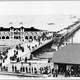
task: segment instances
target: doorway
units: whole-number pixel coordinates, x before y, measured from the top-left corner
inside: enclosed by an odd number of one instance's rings
[[[63,75],[65,75],[66,69],[66,64],[58,64],[58,74]]]

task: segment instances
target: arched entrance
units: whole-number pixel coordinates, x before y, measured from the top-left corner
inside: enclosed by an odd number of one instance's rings
[[[5,36],[2,36],[2,39],[5,39]]]
[[[66,71],[66,64],[58,64],[58,74],[64,75]]]
[[[6,36],[6,39],[9,39],[9,36]]]

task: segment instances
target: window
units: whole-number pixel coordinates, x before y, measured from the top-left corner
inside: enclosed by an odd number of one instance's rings
[[[18,36],[14,36],[14,39],[18,39]]]
[[[32,36],[30,36],[30,39],[32,39]]]
[[[26,36],[25,39],[28,39],[28,36]]]
[[[6,36],[6,39],[9,39],[9,36]]]
[[[34,39],[36,39],[36,36],[34,36]]]
[[[5,39],[5,36],[2,36],[2,39]]]

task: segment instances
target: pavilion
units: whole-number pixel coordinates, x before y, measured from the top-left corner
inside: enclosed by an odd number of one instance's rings
[[[72,70],[70,69],[74,66],[78,66],[79,69],[80,67],[80,44],[73,43],[71,44],[67,44],[69,45],[65,46],[54,53],[53,57],[53,61],[55,69],[59,70],[58,71],[58,73],[61,72],[65,73],[67,69],[68,70]]]

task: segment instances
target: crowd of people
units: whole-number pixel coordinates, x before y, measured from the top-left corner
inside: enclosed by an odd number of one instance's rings
[[[18,71],[17,66],[12,65],[12,71],[14,72],[18,72],[23,73],[24,71],[24,73],[37,74],[47,74],[51,73],[51,71],[50,67],[45,66],[47,67],[40,67],[38,70],[37,67],[31,66],[25,66],[27,67],[21,66],[19,70]]]
[[[34,38],[34,39],[32,38],[28,40],[28,41],[25,43],[24,44],[20,44],[16,46],[16,50],[14,50],[14,55],[12,57],[10,57],[11,60],[15,60],[17,57],[19,60],[21,60],[21,56],[20,57],[17,56],[21,53],[18,51],[21,50],[22,52],[28,53],[27,55],[28,55],[27,57],[32,55],[30,54],[29,53],[31,53],[32,51],[36,50],[37,48],[40,47],[42,44],[44,44],[53,37],[52,36],[49,36],[47,37],[46,34],[44,32],[42,36],[38,36],[38,38]],[[28,58],[29,59],[30,57]],[[26,51],[26,50],[28,50]],[[22,54],[23,54],[23,53]],[[28,54],[29,54],[29,55]]]
[[[33,51],[39,47],[43,44],[46,44],[47,41],[52,39],[52,34],[51,32],[50,37],[48,33],[43,33],[42,35],[34,38],[35,39],[31,38],[27,41],[27,43],[16,45],[15,49],[12,49],[12,54],[10,50],[10,53],[9,50],[6,50],[6,52],[2,52],[0,55],[2,58],[1,66],[1,70],[3,71],[7,71],[10,69],[5,65],[6,66],[2,66],[2,64],[6,62],[6,63],[10,61],[7,60],[11,59],[9,60],[12,61],[20,62],[22,59],[22,55],[24,55],[24,53],[28,54],[28,56],[26,55],[24,59],[24,62],[27,62],[27,60],[32,58],[31,53]],[[38,67],[34,67],[30,65],[28,67],[26,66],[27,67],[21,66],[20,70],[19,68],[18,70],[17,67],[18,66],[12,65],[12,72],[20,72],[21,73],[22,72],[34,74],[49,74],[53,73],[54,70],[49,67],[51,66],[47,66],[43,67],[43,66],[38,69],[36,68]],[[11,57],[10,55],[11,53]],[[31,57],[28,57],[29,56]]]
[[[48,66],[40,66],[38,69],[37,66],[32,66],[29,62],[29,65],[23,66],[25,65],[21,65],[19,68],[17,65],[13,64],[11,66],[11,71],[8,69],[10,68],[5,66],[1,67],[1,71],[6,72],[4,71],[8,72],[17,73],[21,73],[24,74],[22,73],[26,74],[37,75],[43,75],[52,76],[53,74],[53,68],[51,68],[51,67],[47,65]]]
[[[28,41],[27,46],[31,52],[43,44],[45,44],[48,40],[52,39],[53,35],[52,37],[53,33],[50,34],[50,37],[48,34],[50,33],[44,33],[40,36],[34,37],[35,38],[30,38]],[[52,35],[51,36],[51,34],[52,34]]]
[[[76,67],[76,65],[74,66],[74,68],[73,68],[73,66],[70,69],[67,70],[63,73],[62,72],[58,72],[58,70],[54,68],[51,68],[51,66],[48,65],[47,66],[40,66],[38,69],[37,66],[31,66],[30,62],[29,65],[24,66],[24,65],[20,66],[20,68],[19,69],[18,66],[13,64],[11,65],[11,69],[12,71],[11,71],[14,74],[14,73],[17,73],[18,74],[19,73],[27,75],[26,74],[30,74],[30,75],[43,75],[43,76],[45,75],[49,77],[58,77],[58,75],[63,75],[64,77],[80,77],[80,68],[78,67],[78,68],[75,68]],[[0,68],[1,69],[0,71],[5,72],[6,71],[6,72],[9,72],[9,67],[4,66]],[[75,69],[74,68],[75,68]]]

